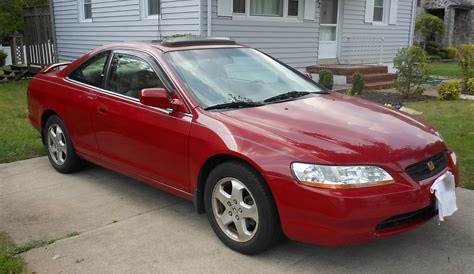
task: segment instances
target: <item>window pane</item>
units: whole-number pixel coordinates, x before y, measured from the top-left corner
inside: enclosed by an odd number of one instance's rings
[[[283,14],[283,0],[251,0],[251,8],[250,13],[251,15],[260,16],[282,16]]]
[[[92,4],[90,3],[85,3],[84,6],[84,19],[91,19],[92,17]]]
[[[320,29],[320,40],[323,41],[336,41],[336,26],[321,26]]]
[[[384,0],[375,0],[374,2],[374,6],[377,7],[383,7]]]
[[[374,10],[374,14],[373,21],[379,21],[379,22],[383,21],[383,8],[381,8],[375,7]]]
[[[236,13],[245,13],[245,0],[233,0],[233,12]]]
[[[109,53],[103,53],[93,57],[78,69],[71,74],[70,78],[75,80],[81,82],[97,87],[102,87],[102,82],[104,75],[104,70],[105,66]]]
[[[157,75],[150,65],[146,62],[135,56],[118,54],[120,55],[114,55],[112,62],[111,72],[109,82],[107,88],[111,91],[134,98],[138,98],[139,91],[146,88],[164,87]]]
[[[321,24],[337,24],[338,3],[338,1],[336,0],[321,0]]]
[[[148,15],[158,15],[160,11],[160,5],[159,0],[148,0]]]
[[[289,0],[288,3],[288,16],[298,16],[298,6],[299,0]]]

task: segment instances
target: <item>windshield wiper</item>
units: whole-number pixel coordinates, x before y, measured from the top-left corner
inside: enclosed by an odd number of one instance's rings
[[[224,103],[211,106],[210,106],[204,109],[207,110],[226,109],[242,108],[244,108],[253,107],[265,105],[261,102],[245,101],[233,101],[235,102]]]
[[[297,98],[300,97],[313,93],[314,92],[304,91],[292,91],[285,93],[281,94],[265,99],[264,102],[275,102],[280,101]]]

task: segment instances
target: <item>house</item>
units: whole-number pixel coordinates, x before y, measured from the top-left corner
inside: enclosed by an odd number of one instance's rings
[[[439,17],[444,21],[445,31],[442,41],[444,46],[449,46],[461,44],[474,43],[474,0],[420,0],[418,3],[418,14],[428,13]]]
[[[334,64],[366,64],[391,63],[398,49],[409,46],[413,38],[414,20],[416,13],[416,0],[410,0],[73,0],[53,0],[52,7],[59,60],[64,61],[71,60],[92,49],[107,43],[119,41],[152,41],[176,34],[187,34],[217,37],[228,37],[239,42],[259,49],[299,69],[319,63]]]

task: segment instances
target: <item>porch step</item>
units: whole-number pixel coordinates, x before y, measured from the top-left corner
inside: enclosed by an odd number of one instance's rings
[[[368,90],[373,90],[386,89],[393,88],[394,86],[394,82],[393,80],[391,81],[384,81],[380,82],[366,83],[365,85],[365,89]]]
[[[392,73],[384,73],[366,74],[362,73],[364,77],[364,81],[366,84],[371,83],[384,82],[393,81],[396,79],[397,75]],[[347,76],[347,81],[348,83],[352,83],[352,74],[351,76]]]
[[[313,73],[317,74],[320,70],[325,69],[331,71],[334,75],[338,75],[351,76],[355,73],[358,72],[365,75],[368,74],[381,74],[388,73],[388,67],[384,65],[351,65],[335,64],[333,65],[320,64],[311,66],[305,68],[308,73]]]

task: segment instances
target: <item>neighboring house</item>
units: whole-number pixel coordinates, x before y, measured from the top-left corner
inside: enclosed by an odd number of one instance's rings
[[[107,43],[119,41],[151,41],[175,34],[187,34],[218,37],[228,37],[239,42],[259,49],[299,69],[319,63],[361,64],[390,63],[399,48],[408,47],[412,43],[416,5],[415,0],[160,0],[52,0],[58,54],[60,60],[71,60],[92,49]],[[209,2],[213,10],[207,10]]]
[[[443,39],[443,44],[446,46],[469,43],[474,43],[474,0],[419,0],[418,5],[418,14],[429,13],[435,15],[444,20],[445,32]]]

